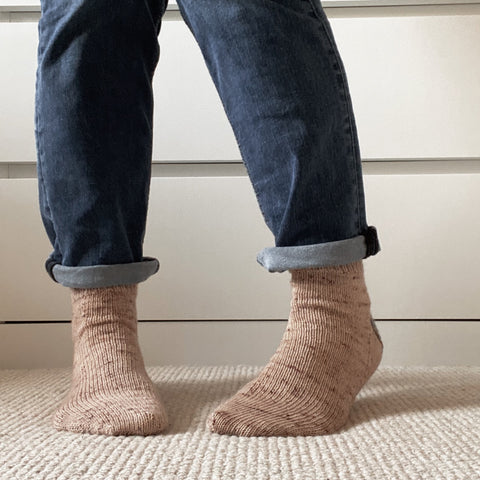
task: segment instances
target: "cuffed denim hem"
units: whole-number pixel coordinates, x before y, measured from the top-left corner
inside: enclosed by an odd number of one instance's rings
[[[51,260],[47,260],[46,267],[47,271],[53,280],[67,287],[76,288],[96,288],[120,285],[136,284],[144,281],[159,270],[159,263],[157,259],[149,257],[143,257],[141,262],[128,263],[124,264],[102,265],[71,267],[73,266],[64,266]]]
[[[282,272],[293,269],[300,269],[349,264],[375,254],[380,251],[380,247],[375,227],[369,227],[364,234],[348,239],[311,245],[299,246],[273,247],[264,249],[257,255],[257,261],[270,272]]]

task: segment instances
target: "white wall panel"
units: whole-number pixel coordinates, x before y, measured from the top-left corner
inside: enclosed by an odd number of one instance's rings
[[[437,158],[480,157],[480,137],[477,131],[480,100],[480,59],[477,46],[480,42],[480,15],[429,15],[412,13],[396,16],[368,16],[368,9],[358,9],[357,16],[332,17],[331,22],[348,75],[357,121],[363,158]],[[153,160],[158,161],[204,161],[239,160],[240,154],[233,133],[195,40],[177,11],[171,12],[165,17],[159,37],[161,53],[154,79],[155,103]],[[35,161],[34,124],[34,96],[37,41],[37,23],[10,23],[2,22],[0,26],[0,65],[4,66],[0,79],[0,162]]]
[[[480,44],[480,15],[415,15],[411,13],[396,17],[386,16],[371,18],[332,18],[331,22],[347,72],[358,126],[362,158],[433,158],[480,157],[480,136],[477,131],[480,118],[480,56],[477,49]]]
[[[139,323],[139,339],[146,365],[236,365],[240,364],[255,365],[265,365],[278,346],[286,325],[286,321],[265,321],[247,322],[243,321],[195,322],[176,321],[176,322]],[[378,321],[377,325],[384,344],[384,350],[381,365],[480,365],[480,351],[477,346],[480,333],[480,322],[448,321]],[[42,368],[71,367],[73,354],[70,323],[57,323],[56,324],[0,325],[0,368]]]
[[[240,160],[241,156],[230,125],[197,43],[178,13],[175,20],[163,21],[159,37],[160,49],[160,57],[154,77],[154,92],[155,96],[153,154],[154,161],[189,161],[194,160],[205,161]]]
[[[156,178],[152,179],[150,211],[144,251],[146,255],[157,256],[161,263],[161,271],[140,288],[139,315],[146,319],[169,319],[286,318],[289,302],[287,276],[271,275],[256,263],[256,254],[259,249],[272,244],[271,236],[264,224],[256,205],[256,201],[247,177],[188,178]],[[0,224],[10,234],[0,236],[1,267],[0,274],[0,321],[23,320],[61,320],[70,318],[68,296],[63,288],[51,281],[44,270],[43,264],[51,249],[42,226],[38,210],[36,179],[0,179]]]
[[[160,272],[140,286],[139,313],[141,319],[215,320],[230,319],[279,319],[287,317],[289,305],[289,274],[270,274],[255,262],[256,253],[265,246],[273,246],[273,240],[260,215],[248,177],[168,178],[152,179],[150,211],[145,242],[145,254],[158,257],[161,264]],[[382,251],[364,263],[375,317],[391,319],[480,319],[479,281],[476,272],[480,271],[480,226],[475,215],[476,205],[480,204],[480,175],[476,174],[426,175],[365,175],[369,221],[378,228]],[[0,237],[1,267],[0,274],[0,321],[17,320],[61,320],[70,318],[69,299],[66,290],[50,280],[43,268],[44,260],[51,250],[37,210],[36,180],[32,179],[2,179],[0,183],[0,222],[4,233]]]
[[[372,299],[374,316],[378,318],[434,318],[480,319],[480,283],[477,273],[480,268],[480,223],[475,212],[480,202],[480,174],[426,174],[422,175],[366,175],[365,181],[369,222],[378,228],[382,251],[365,262],[365,268]]]
[[[37,39],[37,23],[0,23],[0,162],[32,162],[36,160],[34,129],[34,107],[35,85]]]
[[[143,313],[147,318],[158,318],[158,310],[163,318],[178,318],[179,311],[184,319],[277,318],[287,318],[290,299],[287,275],[271,274],[256,262],[256,255],[262,248],[273,246],[273,237],[263,222],[248,177],[182,178],[154,178],[152,184],[150,213],[144,251],[158,254],[161,265],[159,273],[144,285],[143,295],[150,298],[151,302],[145,302]]]
[[[44,262],[52,250],[42,224],[38,207],[36,179],[0,179],[0,223],[1,227],[0,244],[0,321],[58,320],[71,318],[68,292],[45,276]]]

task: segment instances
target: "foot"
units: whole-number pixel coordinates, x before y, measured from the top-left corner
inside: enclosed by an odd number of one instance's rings
[[[56,429],[82,433],[113,435],[148,435],[160,433],[168,426],[167,416],[159,394],[146,372],[137,337],[136,298],[137,284],[93,289],[71,289],[73,315],[72,322],[72,334],[74,345],[74,361],[71,387],[67,396],[54,415],[53,424]]]
[[[383,346],[370,313],[370,301],[363,276],[363,263],[359,261],[348,265],[291,271],[292,296],[291,311],[285,332],[279,347],[257,378],[248,383],[235,395],[217,408],[207,420],[207,425],[212,432],[242,436],[290,436],[324,435],[335,432],[346,423],[350,409],[357,394],[376,369],[382,357]]]

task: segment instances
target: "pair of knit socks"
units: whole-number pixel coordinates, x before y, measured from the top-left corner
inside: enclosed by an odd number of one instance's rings
[[[381,359],[383,346],[370,313],[370,300],[365,284],[362,260],[348,265],[295,270],[291,270],[292,301],[288,323],[279,347],[259,375],[216,409],[208,418],[207,425],[212,432],[242,436],[290,436],[322,435],[335,432],[345,424],[356,395],[376,369]],[[72,305],[72,336],[74,347],[73,373],[70,391],[54,415],[54,427],[59,430],[106,435],[149,435],[161,433],[168,428],[168,418],[158,390],[147,375],[138,342],[136,306],[137,284],[93,289],[71,289]]]

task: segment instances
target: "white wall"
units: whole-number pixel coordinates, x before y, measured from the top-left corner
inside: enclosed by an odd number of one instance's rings
[[[480,303],[478,288],[480,225],[476,222],[480,193],[480,136],[477,131],[480,100],[480,5],[368,7],[343,7],[345,0],[337,0],[327,10],[348,75],[358,126],[364,167],[368,220],[379,229],[382,252],[364,263],[375,316],[388,345],[383,362],[390,364],[474,364],[480,361],[478,342]],[[167,321],[141,324],[141,333],[148,363],[262,363],[268,359],[280,337],[288,312],[289,296],[288,275],[269,274],[254,261],[257,251],[273,242],[259,212],[231,130],[196,43],[172,4],[164,19],[160,36],[161,54],[155,77],[155,121],[154,164],[145,254],[159,257],[162,271],[140,287],[139,310],[140,320]],[[0,223],[2,227],[0,283],[0,367],[55,366],[69,364],[71,353],[67,322],[71,314],[67,290],[51,282],[42,267],[50,248],[38,214],[33,127],[34,85],[36,63],[38,4],[0,1]],[[196,89],[190,88],[194,76]]]

